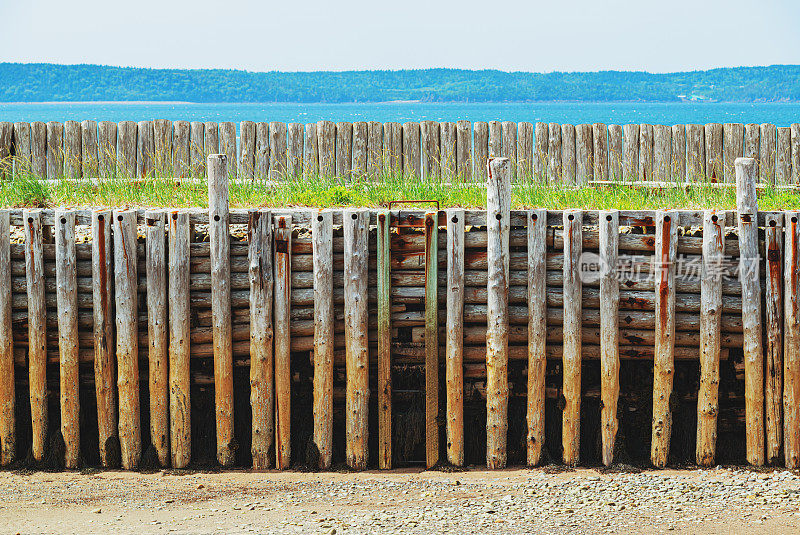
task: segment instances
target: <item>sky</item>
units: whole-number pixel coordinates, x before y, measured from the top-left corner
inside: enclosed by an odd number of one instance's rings
[[[0,0],[0,61],[18,62],[87,63],[127,66],[189,68],[230,68],[257,71],[290,71],[417,68],[438,67],[544,72],[557,71],[638,70],[666,72],[724,67],[800,63],[800,3],[796,0],[552,0],[547,2],[516,0],[337,0],[269,1],[243,0]]]

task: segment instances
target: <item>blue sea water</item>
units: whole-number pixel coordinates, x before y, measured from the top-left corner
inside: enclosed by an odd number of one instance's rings
[[[481,121],[491,120],[570,123],[576,124],[599,122],[611,124],[641,123],[666,124],[706,123],[711,122],[772,123],[778,126],[787,126],[800,120],[800,103],[444,103],[398,102],[392,103],[306,104],[292,103],[246,103],[242,104],[168,103],[0,103],[0,121],[23,121],[108,120],[112,121],[161,119],[199,121],[271,121],[309,123],[324,119],[335,121],[454,121],[458,120]]]

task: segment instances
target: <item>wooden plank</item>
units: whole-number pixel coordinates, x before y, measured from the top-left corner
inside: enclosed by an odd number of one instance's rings
[[[121,178],[135,178],[137,169],[137,126],[135,122],[131,121],[122,121],[118,123],[117,132],[118,136],[117,163],[117,176]],[[66,124],[65,126],[65,136],[66,134]],[[65,153],[65,160],[67,156]]]
[[[403,152],[403,147],[402,124],[395,122],[386,122],[384,126],[383,155],[382,159],[384,168],[384,172],[387,176],[400,177],[403,173],[403,162],[402,158]]]
[[[616,181],[622,181],[623,177],[623,135],[622,126],[614,124],[608,125],[609,149],[609,179]]]
[[[116,462],[111,452],[113,448],[110,442],[117,439],[117,402],[115,384],[115,343],[113,293],[114,269],[112,242],[112,231],[113,213],[109,210],[99,210],[92,213],[91,221],[92,277],[93,330],[95,391],[98,420],[98,433],[101,466],[110,467]]]
[[[759,182],[764,183],[775,183],[776,143],[777,130],[775,124],[762,123],[759,128],[759,164],[758,168],[759,174]]]
[[[433,121],[423,121],[420,123],[421,145],[421,165],[422,173],[421,177],[424,179],[438,180],[441,176],[439,163],[440,159],[440,139],[439,124]]]
[[[81,159],[82,165],[82,176],[95,178],[99,176],[99,158],[98,135],[98,126],[96,121],[88,120],[84,120],[81,124],[81,149],[82,155]]]
[[[286,123],[280,122],[270,122],[269,127],[269,177],[273,180],[280,180],[286,177],[288,169],[287,154],[287,127]]]
[[[743,152],[742,156],[748,158],[753,158],[758,159],[760,155],[759,143],[760,133],[760,128],[759,124],[749,123],[744,126],[744,135]]]
[[[202,141],[202,151],[203,169],[205,169],[205,163],[208,156],[221,153],[220,139],[219,124],[216,122],[204,122],[201,131]]]
[[[705,148],[705,167],[706,179],[711,182],[720,182],[724,181],[724,171],[723,166],[724,162],[723,147],[723,125],[719,123],[709,123],[704,126]]]
[[[377,121],[369,121],[368,126],[367,151],[367,177],[375,179],[383,176],[383,124]]]
[[[141,179],[154,177],[154,133],[152,121],[140,121],[137,125],[137,172],[136,176]]]
[[[559,123],[549,123],[548,128],[548,147],[547,152],[548,158],[547,171],[548,183],[554,184],[558,184],[562,183],[561,135],[561,129]]]
[[[675,351],[675,280],[677,257],[678,228],[680,223],[676,211],[657,210],[656,214],[655,279],[657,285],[655,295],[656,334],[655,341],[651,452],[651,463],[658,468],[664,468],[668,462],[672,424],[671,402],[673,386]]]
[[[776,156],[775,179],[776,184],[787,184],[791,183],[791,127],[777,127],[777,133]]]
[[[153,121],[154,143],[154,158],[155,176],[161,178],[170,176],[174,168],[173,161],[173,126],[171,121],[164,119],[158,119]],[[84,140],[84,147],[87,145]]]
[[[314,296],[314,442],[319,452],[319,469],[329,469],[332,461],[333,405],[334,316],[333,289],[333,214],[329,211],[315,211],[312,221]]]
[[[627,124],[623,126],[623,149],[624,153],[623,160],[623,180],[628,181],[634,181],[639,179],[639,124]]]
[[[4,467],[14,462],[16,455],[15,385],[14,354],[12,318],[12,282],[10,226],[10,215],[8,210],[0,208],[0,289],[0,346],[0,466]]]
[[[229,178],[238,178],[236,132],[236,125],[232,122],[219,122],[219,132],[220,152],[228,157],[227,171]]]
[[[593,173],[593,153],[592,126],[588,124],[581,124],[576,126],[576,184],[581,185],[587,184],[592,179]]]
[[[766,214],[765,235],[766,259],[765,318],[766,349],[765,354],[765,393],[766,461],[770,464],[777,464],[780,460],[782,437],[782,395],[783,311],[782,298],[783,268],[783,214],[779,213]]]
[[[671,179],[671,129],[669,126],[661,125],[654,125],[653,130],[654,135],[653,142],[653,177],[659,181],[666,181]]]
[[[82,170],[81,129],[80,124],[76,121],[66,121],[64,124],[64,148],[65,176],[71,178],[78,178],[82,177]]]
[[[404,176],[410,178],[417,177],[421,177],[420,143],[420,123],[407,122],[402,125],[402,148],[403,160],[402,164]]]
[[[303,159],[303,176],[308,179],[319,177],[319,157],[318,144],[317,123],[307,123],[304,128]]]
[[[607,127],[604,123],[594,123],[592,126],[593,148],[593,176],[595,179],[608,180],[608,150]]]
[[[317,128],[319,159],[319,169],[321,177],[330,178],[336,176],[336,124],[330,121],[318,121]]]
[[[13,162],[12,158],[13,138],[13,123],[5,121],[0,121],[0,178],[6,179],[10,178],[13,173]]]
[[[31,168],[33,175],[39,178],[45,178],[47,175],[47,125],[43,122],[31,122],[31,158],[32,166]],[[91,176],[97,176],[96,172]]]
[[[461,120],[456,123],[456,155],[457,175],[461,181],[471,181],[473,176],[472,169],[472,126],[470,122],[465,120]]]
[[[348,122],[338,122],[336,125],[336,176],[340,179],[349,180],[351,175],[352,167],[352,140],[353,132],[352,123]]]
[[[744,125],[740,123],[725,123],[723,126],[723,174],[724,182],[729,183],[735,183],[735,174],[734,163],[735,159],[743,156],[744,138]]]
[[[233,372],[230,273],[229,193],[228,157],[224,154],[210,155],[207,160],[209,205],[209,230],[211,273],[211,300],[214,355],[214,372],[217,460],[221,466],[229,466],[235,461],[235,451],[233,429]]]
[[[391,304],[390,289],[391,283],[390,265],[391,261],[390,250],[390,215],[388,210],[383,210],[378,213],[377,224],[377,276],[378,352],[377,358],[378,366],[378,465],[379,469],[390,469],[392,465],[392,384],[391,361]],[[333,314],[333,305],[331,304],[331,317]]]
[[[534,126],[529,122],[520,122],[518,125],[518,144],[517,153],[518,163],[517,176],[524,181],[532,180],[533,174]]]
[[[620,387],[619,380],[619,279],[617,270],[619,243],[619,212],[615,210],[604,210],[599,213],[600,261],[600,315],[601,387],[601,427],[602,461],[604,465],[609,466],[613,463],[616,438],[619,427],[617,411]]]
[[[516,178],[517,174],[517,127],[516,123],[509,121],[503,121],[501,124],[501,142],[502,140],[501,156],[509,159],[511,168],[511,176],[512,180]]]
[[[486,384],[487,408],[487,467],[491,469],[505,468],[507,462],[508,396],[508,337],[509,319],[508,314],[510,206],[511,198],[510,179],[510,164],[506,158],[489,159],[487,190],[487,313],[486,358],[487,377]]]
[[[703,227],[703,250],[701,258],[700,362],[700,382],[698,394],[696,454],[696,463],[701,466],[713,466],[716,458],[717,422],[719,411],[719,399],[721,328],[723,297],[722,289],[723,277],[722,270],[725,252],[725,212],[720,210],[706,210],[704,214]]]
[[[638,174],[639,180],[653,180],[653,166],[654,132],[653,125],[649,124],[639,124],[639,163]]]
[[[533,173],[536,180],[544,183],[547,181],[548,173],[548,158],[547,156],[549,144],[549,123],[537,122],[534,128],[534,137],[535,141],[534,152],[534,160]]]
[[[352,159],[352,168],[353,176],[362,178],[366,176],[368,155],[367,151],[368,139],[368,124],[362,120],[353,124]]]
[[[546,349],[546,316],[547,312],[546,293],[546,259],[547,211],[543,209],[527,211],[527,257],[528,299],[528,321],[527,328],[528,342],[527,427],[527,466],[537,466],[542,460],[542,452],[545,436],[545,407]]]
[[[439,459],[438,396],[439,384],[438,303],[438,212],[427,212],[425,216],[425,327],[424,333],[425,355],[425,370],[426,414],[425,422],[426,436],[426,467],[430,468],[437,464]]]
[[[191,457],[191,394],[190,355],[191,349],[190,330],[191,326],[190,303],[190,224],[187,212],[174,210],[169,215],[168,272],[169,356],[169,399],[170,421],[170,445],[172,468],[183,469],[189,464]]]
[[[270,150],[269,127],[269,123],[265,122],[260,122],[256,124],[256,140],[254,160],[254,178],[260,180],[265,180],[269,178],[270,160]]]
[[[784,288],[785,292],[784,307],[783,403],[784,417],[784,461],[787,469],[797,469],[800,465],[800,296],[797,291],[800,287],[800,226],[798,222],[800,212],[793,211],[784,213],[785,243]]]
[[[64,173],[63,153],[63,124],[55,121],[49,121],[47,125],[47,179],[56,180],[62,178]],[[116,123],[104,122],[113,126],[113,153],[116,160]],[[103,132],[109,132],[110,129],[103,130],[101,122],[101,144],[104,139]],[[101,177],[113,176],[113,171],[107,175],[102,174],[103,169],[101,166]],[[1,160],[3,155],[0,155]]]
[[[563,287],[563,384],[564,408],[562,414],[562,438],[563,462],[568,465],[576,465],[579,461],[581,385],[581,344],[582,290],[579,260],[582,253],[582,234],[583,212],[579,210],[563,211],[564,239]]]
[[[685,125],[672,125],[672,159],[671,176],[672,180],[676,180],[681,181],[686,180],[686,129]]]
[[[464,438],[463,391],[463,351],[464,341],[463,336],[464,282],[464,229],[464,210],[459,208],[447,209],[447,281],[446,304],[446,414],[447,458],[449,463],[455,466],[463,466],[465,461]]]
[[[197,177],[206,177],[206,159],[205,148],[206,144],[205,133],[205,124],[202,122],[190,122],[190,151],[189,156],[190,172],[190,176]],[[214,139],[216,139],[216,123],[208,123],[214,125]],[[218,152],[218,147],[213,153]]]
[[[500,121],[488,121],[488,142],[489,158],[498,157],[502,156],[502,129]]]
[[[240,178],[247,179],[254,179],[255,161],[256,137],[256,124],[251,121],[241,121],[239,129],[239,148],[238,152],[239,162],[238,168]]]
[[[304,136],[304,128],[302,124],[298,123],[291,123],[288,125],[287,138],[287,154],[286,158],[287,164],[287,176],[297,178],[303,176],[303,158]]]
[[[348,209],[343,211],[344,249],[344,284],[346,356],[346,462],[351,469],[362,470],[367,467],[368,457],[368,395],[369,391],[368,376],[368,289],[367,282],[369,249],[368,244],[369,220],[369,211],[362,209]]]
[[[31,452],[35,461],[41,461],[44,457],[44,450],[46,442],[48,421],[46,372],[47,357],[46,352],[46,319],[41,210],[23,210],[25,241],[26,284],[28,311],[28,353],[29,393],[31,412],[32,438]]]
[[[743,346],[745,369],[745,411],[747,443],[746,452],[748,463],[758,466],[764,465],[764,391],[761,304],[761,293],[759,277],[758,222],[758,212],[755,187],[758,172],[756,159],[750,158],[740,158],[735,161],[737,186],[738,237],[740,253],[739,276],[742,292],[742,312]]]
[[[487,177],[486,166],[489,157],[488,138],[488,123],[484,122],[475,122],[473,126],[474,151],[473,170],[472,176],[474,181],[485,182]]]
[[[139,402],[138,335],[138,304],[137,287],[138,279],[137,256],[137,227],[136,212],[131,210],[115,211],[113,224],[114,240],[116,332],[117,385],[119,400],[119,437],[122,468],[132,470],[137,469],[141,458],[141,436]]]
[[[274,303],[274,361],[275,395],[276,469],[288,469],[291,462],[291,381],[290,336],[291,294],[292,216],[276,216],[274,220]]]
[[[15,122],[13,126],[13,173],[17,176],[23,176],[31,173],[31,153],[30,124],[26,122]]]
[[[791,132],[791,184],[800,184],[800,123],[794,123],[790,126]]]
[[[182,178],[191,176],[190,173],[190,127],[188,121],[175,121],[173,126],[174,130],[173,135],[173,167],[172,169],[173,177]]]
[[[440,136],[440,171],[442,179],[448,182],[456,181],[457,175],[457,126],[455,122],[443,122],[439,124]],[[514,152],[516,155],[516,146]]]
[[[250,402],[252,414],[251,443],[252,466],[254,470],[262,470],[271,467],[270,451],[273,446],[274,435],[273,376],[273,320],[272,316],[273,292],[272,215],[270,210],[251,210],[248,228],[248,270],[250,294],[249,308],[250,328]]]
[[[696,181],[701,181],[705,180],[705,152],[704,129],[703,125],[697,124],[687,124],[686,129],[687,147],[686,151],[687,180]]]
[[[147,290],[146,295],[148,330],[148,353],[150,429],[151,444],[155,449],[160,465],[165,467],[170,465],[169,400],[169,344],[168,321],[166,240],[165,232],[166,226],[166,214],[162,211],[148,211],[145,216],[145,226],[146,248],[145,261]]]
[[[78,310],[77,261],[75,243],[75,212],[68,210],[56,210],[55,252],[56,256],[56,292],[58,316],[59,362],[59,379],[61,432],[64,443],[64,466],[68,469],[77,469],[80,458],[80,418],[78,352]]]

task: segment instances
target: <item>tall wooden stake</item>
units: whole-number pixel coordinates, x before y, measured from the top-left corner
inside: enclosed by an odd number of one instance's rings
[[[183,211],[173,211],[169,216],[169,264],[168,268],[169,358],[169,392],[171,461],[174,468],[185,468],[191,459],[190,346],[190,235],[189,213]]]
[[[565,404],[562,415],[562,436],[563,462],[568,465],[576,465],[579,461],[581,385],[582,345],[582,283],[579,271],[579,261],[582,251],[582,229],[583,211],[563,211],[564,243],[563,286],[563,393]]]
[[[16,436],[15,431],[15,384],[12,323],[12,289],[10,243],[10,212],[3,208],[0,212],[0,289],[0,335],[0,466],[6,466],[14,461]]]
[[[426,464],[429,469],[439,461],[438,397],[438,366],[439,362],[438,351],[438,212],[427,212],[424,217],[425,225],[425,374],[426,396]]]
[[[392,415],[391,333],[390,260],[390,211],[383,210],[378,213],[377,220],[377,258],[378,324],[378,466],[382,469],[389,469],[392,465]]]
[[[783,282],[783,247],[782,214],[767,214],[765,219],[766,263],[766,281],[765,306],[766,318],[765,393],[766,461],[772,464],[778,463],[780,459],[782,440],[782,400],[783,394],[782,383],[783,323],[782,288]]]
[[[528,352],[527,455],[527,465],[536,467],[541,461],[542,451],[545,435],[545,398],[547,313],[546,292],[546,261],[547,211],[543,209],[527,211],[527,233],[528,301]]]
[[[147,289],[148,347],[150,430],[151,442],[157,453],[161,466],[168,466],[170,461],[169,446],[169,355],[167,281],[167,269],[165,229],[165,213],[161,211],[149,211],[145,213],[146,229],[146,271]]]
[[[617,410],[620,386],[619,381],[619,283],[617,271],[619,242],[619,213],[616,209],[599,212],[600,263],[602,268],[600,283],[601,401],[601,424],[602,460],[604,465],[609,466],[613,463],[615,442],[619,425]]]
[[[783,400],[784,406],[784,443],[785,465],[787,469],[797,469],[800,465],[800,296],[797,291],[800,287],[800,225],[800,212],[785,212],[785,251],[784,284],[785,293],[784,306],[784,360],[783,364],[784,386]]]
[[[275,217],[273,234],[274,238],[274,333],[275,337],[274,348],[275,398],[276,467],[280,469],[289,468],[291,461],[291,375],[290,330],[291,294],[292,217],[288,215]]]
[[[28,310],[28,364],[32,430],[32,453],[35,461],[43,460],[46,440],[48,423],[46,368],[47,359],[45,291],[44,274],[42,229],[42,218],[40,210],[24,210],[26,279]]]
[[[312,235],[314,283],[314,441],[319,452],[319,468],[326,469],[330,467],[332,459],[333,401],[334,318],[333,285],[333,213],[329,211],[314,211],[312,215]]]

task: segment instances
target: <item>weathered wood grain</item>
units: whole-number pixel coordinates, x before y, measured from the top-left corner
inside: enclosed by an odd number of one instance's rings
[[[298,123],[290,123],[287,128],[287,153],[286,157],[287,173],[287,177],[297,178],[303,176],[303,158],[304,136],[304,128],[302,124]]]
[[[711,182],[720,182],[724,181],[724,165],[723,142],[723,125],[719,123],[709,123],[704,126],[705,148],[705,169],[706,179]]]
[[[314,267],[314,379],[314,441],[319,452],[319,468],[326,469],[330,467],[332,459],[333,407],[334,314],[333,289],[333,214],[329,211],[316,211],[312,218],[313,259]]]
[[[258,122],[256,125],[256,141],[254,161],[254,178],[258,180],[265,180],[269,178],[270,162],[270,150],[269,123],[265,122]]]
[[[438,329],[438,212],[429,212],[424,215],[425,243],[425,325],[424,335],[425,357],[425,394],[426,465],[429,469],[439,462],[439,427],[437,422],[439,410],[439,354]]]
[[[391,318],[390,228],[390,214],[388,210],[382,210],[377,216],[377,279],[378,351],[377,359],[378,371],[378,465],[379,469],[390,469],[392,465],[392,390],[391,345],[392,341]],[[333,315],[333,305],[331,305],[331,315]]]
[[[549,123],[537,122],[534,128],[534,137],[535,141],[534,150],[534,160],[533,173],[536,180],[544,183],[547,181],[548,173],[547,169],[548,165],[548,156],[547,158],[549,143]]]
[[[547,172],[547,179],[550,184],[560,184],[562,181],[561,172],[562,174],[561,143],[561,129],[559,123],[549,123],[548,128],[548,146],[547,153],[548,157]]]
[[[336,176],[341,179],[349,180],[352,169],[352,144],[353,130],[352,123],[348,122],[338,122],[336,126]]]
[[[286,177],[288,172],[287,151],[287,127],[286,123],[278,122],[269,122],[269,176],[271,180],[280,180]]]
[[[117,146],[117,176],[121,178],[135,178],[137,169],[137,124],[132,121],[122,121],[118,123],[117,130],[118,145]],[[65,164],[69,165],[66,161],[68,156],[65,152]],[[65,136],[66,134],[66,124],[65,126]]]
[[[71,178],[78,178],[82,177],[82,168],[81,125],[76,121],[66,121],[64,124],[64,150],[65,176]]]
[[[600,269],[600,305],[601,397],[601,427],[602,461],[604,465],[609,466],[613,463],[616,438],[619,427],[617,411],[620,388],[619,379],[619,280],[617,271],[619,243],[619,212],[615,210],[604,210],[599,213],[600,225],[599,229],[600,243],[599,251]]]
[[[173,125],[171,121],[164,119],[158,119],[153,121],[154,140],[154,158],[155,176],[161,178],[168,177],[170,172],[174,170],[173,155]],[[83,145],[86,146],[85,140]]]
[[[785,242],[784,285],[784,340],[783,371],[784,387],[783,391],[784,431],[784,461],[787,469],[796,469],[800,464],[800,296],[797,292],[800,288],[800,227],[799,221],[800,212],[794,211],[784,213]]]
[[[276,468],[287,469],[291,462],[291,392],[290,323],[292,290],[291,286],[292,254],[292,216],[274,216],[273,226],[274,248],[274,338],[275,394]]]
[[[654,132],[653,125],[649,124],[639,124],[639,157],[638,180],[653,180],[653,166]]]
[[[137,170],[136,177],[142,179],[154,177],[154,133],[152,121],[140,121],[137,125]]]
[[[354,177],[366,177],[368,154],[368,124],[363,121],[353,123],[352,161],[352,171]]]
[[[169,364],[170,448],[172,468],[183,469],[189,464],[191,457],[191,385],[190,360],[191,348],[190,330],[191,326],[190,303],[190,226],[188,212],[173,210],[169,215],[168,264]]]
[[[592,126],[593,150],[593,176],[595,180],[608,180],[608,149],[607,126],[603,123],[594,123]]]
[[[593,176],[593,153],[592,126],[588,124],[580,124],[576,126],[576,184],[581,185],[586,185]]]
[[[672,125],[672,171],[671,175],[673,180],[686,180],[686,129],[685,125]]]
[[[624,160],[623,145],[623,127],[620,125],[612,124],[608,126],[609,146],[609,180],[623,181],[623,164]]]
[[[220,144],[219,151],[227,156],[227,173],[230,178],[238,178],[236,131],[236,125],[232,122],[219,122],[219,142]]]
[[[527,260],[528,306],[527,340],[528,344],[527,425],[527,466],[535,466],[541,463],[545,436],[545,401],[547,308],[546,299],[546,255],[547,213],[545,209],[529,210],[527,214]]]
[[[567,184],[575,184],[576,178],[576,162],[575,158],[576,152],[575,127],[571,124],[561,124],[561,177],[563,182]]]
[[[765,383],[764,387],[765,399],[765,417],[766,461],[770,464],[779,463],[782,443],[782,391],[783,325],[783,273],[783,214],[766,214],[765,226],[766,270],[765,307]]]
[[[744,140],[744,125],[740,123],[725,123],[723,126],[723,173],[724,183],[735,183],[735,172],[734,163],[736,159],[743,156]]]
[[[459,179],[463,181],[471,181],[473,176],[472,169],[472,126],[470,122],[465,120],[461,120],[456,123],[456,152],[457,174]]]
[[[653,175],[656,181],[664,181],[671,180],[671,166],[672,162],[671,147],[671,127],[663,125],[654,125],[653,130]]]
[[[563,287],[563,386],[564,406],[562,414],[562,440],[563,462],[568,465],[576,465],[579,461],[581,394],[581,349],[582,285],[579,262],[582,251],[582,234],[583,212],[578,210],[563,211],[564,238]]]
[[[240,134],[239,149],[238,153],[239,157],[239,177],[245,179],[253,179],[255,171],[256,130],[256,124],[251,121],[242,121],[240,124]]]
[[[776,144],[777,130],[775,124],[762,123],[759,128],[759,159],[758,172],[759,182],[764,183],[775,183],[776,150]]]
[[[485,182],[487,178],[486,164],[489,158],[488,137],[488,123],[484,122],[475,122],[473,126],[473,135],[474,161],[472,177],[476,181]]]
[[[518,163],[517,176],[524,181],[530,181],[533,177],[534,153],[534,125],[529,122],[520,122],[518,126],[518,144],[517,153]]]
[[[420,123],[421,145],[421,160],[422,178],[432,180],[438,180],[440,177],[440,137],[439,124],[433,121],[423,121]]]
[[[463,466],[465,461],[464,439],[463,388],[463,349],[464,270],[464,210],[459,208],[447,209],[447,282],[446,305],[446,413],[447,459],[453,466]]]
[[[319,159],[317,123],[307,123],[304,128],[303,161],[303,176],[308,179],[317,177],[319,174]]]
[[[639,136],[639,124],[627,124],[623,126],[623,149],[624,153],[623,160],[623,179],[626,181],[634,181],[639,179]]]
[[[12,323],[12,299],[11,284],[12,278],[10,244],[10,215],[8,210],[0,208],[0,289],[0,323],[0,466],[5,467],[12,463],[16,457],[15,379],[13,334]]]
[[[47,123],[47,178],[53,180],[62,178],[64,173],[63,150],[63,124],[59,122],[51,121]],[[101,151],[104,146],[103,143],[104,139],[111,137],[110,133],[113,131],[113,150],[114,160],[116,159],[116,123],[108,122],[101,122],[100,129]],[[105,168],[101,167],[101,177],[113,176],[115,168],[116,162],[112,161],[109,167]],[[102,174],[105,169],[110,169],[110,173]],[[0,159],[2,159],[2,148],[0,148]],[[112,126],[104,128],[103,123]]]
[[[47,175],[47,125],[43,122],[31,122],[31,159],[32,165],[31,169],[34,176],[44,179]],[[96,132],[95,134],[95,154],[96,152]],[[96,172],[92,176],[97,176]]]

